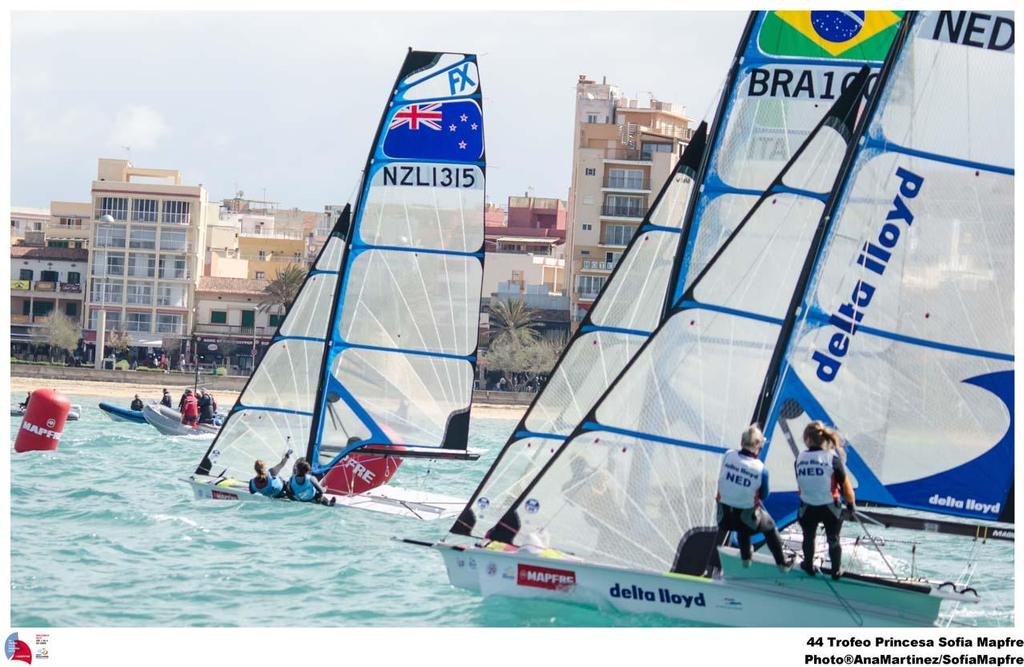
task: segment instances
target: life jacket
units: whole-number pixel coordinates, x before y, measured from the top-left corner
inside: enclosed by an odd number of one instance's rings
[[[723,458],[718,485],[718,500],[723,504],[740,509],[750,509],[759,505],[759,495],[765,466],[763,462],[757,457],[741,455],[739,450],[729,450]]]
[[[284,492],[284,484],[282,480],[276,476],[268,475],[267,481],[262,488],[257,485],[258,477],[252,478],[249,483],[249,487],[250,493],[256,494],[256,493],[273,498],[279,497]]]
[[[183,415],[190,417],[198,417],[198,402],[194,396],[190,396],[185,399],[183,406]]]
[[[831,505],[839,500],[839,491],[835,476],[834,462],[837,455],[834,450],[819,449],[817,450],[805,450],[798,455],[794,464],[799,495],[802,502],[808,505],[814,506]]]
[[[304,478],[304,482],[300,484],[297,480],[297,476],[293,475],[289,481],[289,485],[292,497],[296,500],[305,502],[314,500],[316,496],[317,490],[313,485],[308,474]]]

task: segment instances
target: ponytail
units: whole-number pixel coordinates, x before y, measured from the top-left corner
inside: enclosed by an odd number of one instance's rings
[[[806,426],[803,434],[804,440],[810,448],[816,450],[829,448],[838,450],[841,446],[841,440],[838,431],[827,426],[820,419],[812,422]]]

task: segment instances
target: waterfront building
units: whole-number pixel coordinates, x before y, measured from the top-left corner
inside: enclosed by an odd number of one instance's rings
[[[78,324],[82,321],[84,289],[83,284],[87,271],[88,252],[83,249],[20,245],[14,245],[10,250],[11,326],[12,354],[27,351],[35,333],[47,326],[50,315],[55,311],[62,312]]]

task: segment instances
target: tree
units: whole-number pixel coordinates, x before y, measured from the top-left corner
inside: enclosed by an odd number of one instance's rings
[[[526,306],[523,300],[509,298],[504,301],[498,301],[491,307],[489,319],[491,329],[496,332],[491,339],[491,346],[514,342],[522,344],[528,344],[536,341],[539,335],[537,330],[540,326],[536,312]]]
[[[277,275],[264,289],[264,296],[259,305],[259,309],[266,312],[278,306],[287,309],[295,299],[307,275],[306,269],[300,265],[290,264],[280,271]]]
[[[529,384],[534,382],[539,375],[546,375],[551,372],[564,345],[564,339],[542,338],[525,344],[513,338],[492,344],[482,356],[482,362],[489,370],[501,372],[512,388],[522,391]]]
[[[107,333],[105,341],[105,346],[120,354],[128,350],[131,345],[131,338],[127,331],[123,329],[115,329]]]
[[[50,349],[50,356],[52,361],[54,350],[59,350],[65,353],[71,353],[75,351],[82,336],[82,330],[76,321],[59,311],[51,311],[48,316],[46,326],[36,330],[33,335],[34,342],[48,345]]]

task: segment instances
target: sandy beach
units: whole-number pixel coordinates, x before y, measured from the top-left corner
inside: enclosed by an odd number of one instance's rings
[[[164,385],[153,383],[128,383],[12,377],[11,382],[12,400],[21,400],[26,392],[43,387],[52,387],[70,395],[95,397],[99,400],[128,404],[136,393],[145,401],[160,399]],[[472,417],[500,419],[519,419],[525,411],[526,406],[517,405],[473,404]],[[232,405],[237,398],[239,392],[215,388],[212,392],[220,405]],[[172,396],[179,396],[183,388],[170,386]]]

